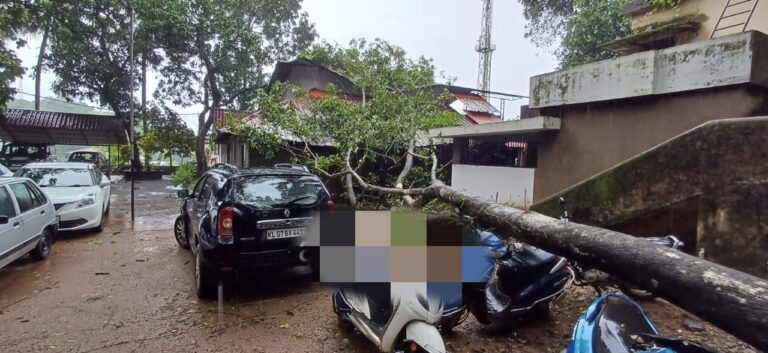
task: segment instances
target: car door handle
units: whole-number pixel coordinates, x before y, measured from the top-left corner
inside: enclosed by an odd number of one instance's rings
[[[46,213],[45,210],[41,210],[40,213],[41,214],[45,214]]]
[[[14,222],[13,225],[14,228],[19,226],[20,224],[20,222]]]

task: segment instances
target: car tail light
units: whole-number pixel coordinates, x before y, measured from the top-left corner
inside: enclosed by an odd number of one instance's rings
[[[233,207],[224,207],[219,210],[218,223],[218,233],[219,241],[223,244],[232,244],[233,240],[233,225],[234,211]]]
[[[327,202],[327,206],[329,210],[333,210],[335,208],[335,204],[332,200],[328,200]]]

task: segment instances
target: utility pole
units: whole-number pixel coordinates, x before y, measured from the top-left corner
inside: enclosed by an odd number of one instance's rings
[[[478,83],[478,88],[483,91],[484,98],[489,99],[489,93],[486,93],[491,90],[492,55],[496,48],[491,39],[492,33],[493,9],[493,0],[483,0],[483,6],[481,28],[481,33],[474,51],[479,52]]]
[[[130,18],[130,36],[129,45],[130,67],[130,134],[132,158],[136,156],[136,145],[134,129],[134,10],[132,4],[129,4]],[[135,173],[136,169],[135,164],[139,161],[132,161],[131,166],[131,221],[135,222],[135,180],[136,176]]]

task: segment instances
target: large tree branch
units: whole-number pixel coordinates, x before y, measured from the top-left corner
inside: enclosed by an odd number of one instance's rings
[[[413,159],[415,142],[412,139],[408,144],[408,148],[404,166],[397,178],[395,184],[395,188],[404,189],[403,184],[405,180],[410,172],[413,166]],[[412,207],[414,203],[414,199],[408,195],[403,196],[403,200],[407,205]]]
[[[652,290],[661,297],[717,326],[761,350],[768,350],[768,290],[768,281],[719,265],[628,235],[610,230],[557,220],[534,212],[528,212],[497,204],[471,194],[442,185],[434,185],[421,189],[394,189],[368,185],[355,173],[351,173],[366,190],[395,195],[422,195],[436,197],[457,207],[462,213],[474,216],[479,223],[492,229],[501,236],[518,240],[604,271]]]
[[[357,183],[364,189],[373,191],[381,193],[391,194],[401,196],[412,196],[423,195],[427,193],[426,188],[405,189],[401,188],[391,188],[383,187],[372,185],[366,182],[351,166],[350,160],[353,150],[349,150],[347,154],[346,163],[347,170]]]

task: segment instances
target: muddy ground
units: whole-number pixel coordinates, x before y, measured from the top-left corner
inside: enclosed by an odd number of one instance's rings
[[[113,186],[112,211],[103,233],[82,232],[60,235],[48,260],[36,263],[26,257],[0,271],[0,352],[247,352],[376,352],[362,335],[338,329],[330,304],[330,289],[308,281],[310,270],[301,268],[287,271],[251,274],[225,286],[226,298],[221,309],[216,302],[198,301],[193,293],[192,253],[177,248],[171,230],[178,202],[165,182],[138,182],[136,222],[133,226],[129,219],[129,189],[123,182]],[[565,346],[577,317],[596,296],[589,288],[573,288],[555,304],[550,320],[524,323],[517,331],[499,333],[485,329],[471,318],[445,339],[451,352],[560,352]],[[725,352],[754,352],[751,348],[705,323],[702,332],[693,332],[683,324],[689,317],[679,309],[661,299],[643,304],[652,319],[667,336],[680,336],[704,342]]]

